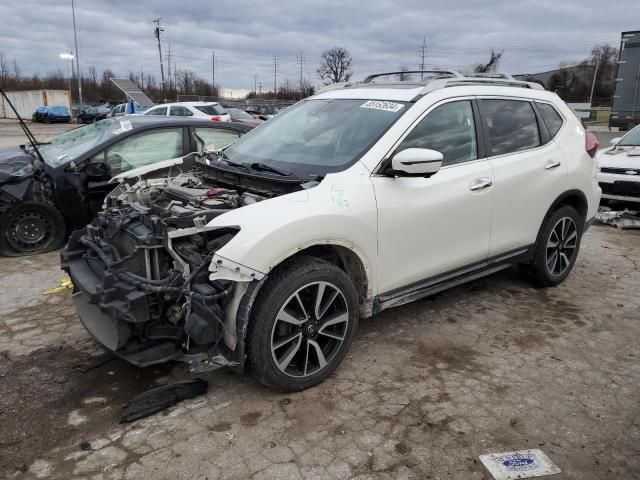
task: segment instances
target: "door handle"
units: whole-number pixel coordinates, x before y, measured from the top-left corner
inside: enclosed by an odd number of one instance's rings
[[[476,191],[490,187],[494,184],[493,183],[492,179],[488,178],[479,178],[475,180],[474,180],[470,186],[469,189],[472,191]]]
[[[546,171],[547,170],[550,170],[558,167],[561,165],[561,161],[557,160],[549,160],[545,166]]]

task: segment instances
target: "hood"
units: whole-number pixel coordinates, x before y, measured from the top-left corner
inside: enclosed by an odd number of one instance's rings
[[[640,169],[640,147],[633,147],[615,147],[598,153],[597,162],[599,168],[619,168]]]
[[[183,157],[180,157],[161,161],[148,165],[122,172],[111,178],[110,183],[115,184],[127,179],[134,179],[143,178],[149,174],[153,174],[154,172],[168,168],[175,165],[181,165],[183,161]]]
[[[30,173],[25,174],[24,169],[33,163],[34,157],[18,147],[12,147],[10,148],[4,148],[0,149],[0,184],[6,183],[12,180],[30,175]]]

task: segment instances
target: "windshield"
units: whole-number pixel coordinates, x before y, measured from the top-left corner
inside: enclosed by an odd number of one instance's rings
[[[640,127],[636,127],[625,135],[618,143],[617,146],[640,146]]]
[[[251,115],[244,111],[236,108],[230,108],[232,109],[227,109],[227,111],[231,116],[232,119],[242,119],[251,120],[255,119]]]
[[[332,172],[342,171],[357,161],[407,109],[406,103],[368,100],[342,99],[315,99],[302,102],[288,109],[259,128],[248,133],[226,149],[225,154],[232,161],[238,163],[249,163],[260,162],[292,173],[302,179],[312,178]]]
[[[89,150],[98,145],[108,138],[121,131],[120,119],[116,119],[110,118],[85,126],[68,131],[54,137],[50,143],[39,146],[39,150],[48,166],[57,167],[69,161],[74,160]]]

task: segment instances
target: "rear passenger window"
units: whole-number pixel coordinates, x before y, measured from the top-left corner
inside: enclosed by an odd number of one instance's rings
[[[485,100],[481,101],[482,107],[482,113],[487,123],[492,155],[501,155],[520,151],[540,146],[541,142],[535,113],[530,103],[525,101],[511,100]]]
[[[549,104],[543,103],[537,103],[537,106],[541,114],[549,132],[550,137],[554,137],[563,125],[563,119],[555,109],[554,107]]]
[[[409,148],[425,148],[440,151],[443,155],[443,166],[459,164],[477,159],[477,152],[476,133],[472,106],[470,101],[454,101],[437,107],[424,118],[407,136],[397,148],[396,153]]]

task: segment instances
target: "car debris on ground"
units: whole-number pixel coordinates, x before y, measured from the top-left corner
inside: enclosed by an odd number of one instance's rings
[[[621,229],[640,229],[640,212],[626,209],[621,211],[617,211],[601,209],[596,215],[596,219],[601,223],[611,225]]]
[[[148,391],[141,394],[132,399],[125,407],[119,423],[129,423],[152,415],[168,408],[184,400],[190,399],[206,393],[208,388],[208,382],[201,379],[194,379],[196,380],[162,386]]]

